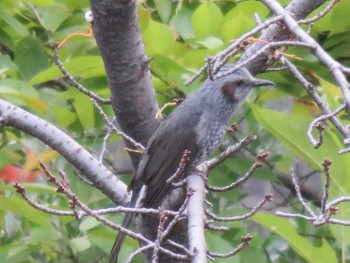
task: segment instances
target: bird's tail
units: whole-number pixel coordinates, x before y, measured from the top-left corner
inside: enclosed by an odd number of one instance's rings
[[[141,206],[142,201],[144,197],[147,192],[147,187],[140,182],[136,182],[135,183],[134,178],[129,187],[130,189],[131,187],[133,194],[130,203],[130,208],[139,207]],[[119,254],[124,240],[126,236],[127,235],[123,232],[119,231],[119,232],[111,250],[109,259],[108,263],[117,263]],[[129,228],[130,225],[134,216],[135,216],[135,213],[126,213],[122,223],[122,227],[127,228]]]
[[[119,231],[119,232],[111,250],[109,259],[108,263],[117,263],[118,261],[118,259],[119,253],[126,235],[124,232]],[[128,228],[133,219],[134,213],[127,213],[124,218],[123,220],[122,227],[127,228]]]

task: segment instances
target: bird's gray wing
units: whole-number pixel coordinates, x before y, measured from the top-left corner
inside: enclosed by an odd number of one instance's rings
[[[197,135],[195,131],[195,127],[200,119],[201,113],[201,109],[197,109],[191,112],[184,112],[189,116],[183,117],[176,114],[174,118],[169,118],[155,133],[151,138],[148,146],[140,163],[140,169],[138,169],[137,176],[143,184],[147,186],[147,191],[142,203],[144,207],[158,207],[161,203],[166,194],[170,193],[171,187],[171,183],[167,185],[166,181],[175,173],[186,149],[191,152],[187,168],[191,165],[199,150],[196,140]]]
[[[162,124],[151,137],[147,147],[141,159],[138,170],[129,187],[134,192],[131,200],[130,207],[135,207],[140,193],[141,188],[145,185],[147,187],[146,194],[142,201],[143,207],[158,207],[161,203],[163,199],[171,190],[171,184],[166,183],[167,179],[171,177],[176,171],[183,156],[185,150],[191,150],[190,160],[188,164],[189,166],[197,154],[198,150],[194,128],[197,123],[200,116],[199,110],[195,110],[190,116],[178,118],[180,115],[174,115],[168,118],[167,122]],[[117,262],[119,253],[125,236],[125,232],[119,232],[111,251],[109,261],[111,263]],[[122,227],[128,228],[135,214],[131,213],[127,213],[123,221]]]

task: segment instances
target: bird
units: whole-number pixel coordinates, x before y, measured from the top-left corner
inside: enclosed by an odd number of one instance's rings
[[[190,154],[186,164],[186,171],[194,168],[207,159],[212,152],[220,146],[228,125],[233,113],[244,100],[252,88],[259,86],[274,86],[273,82],[267,80],[254,78],[246,68],[241,68],[231,74],[213,80],[208,77],[199,89],[187,98],[173,110],[171,114],[164,120],[151,136],[143,153],[134,177],[129,186],[129,190],[133,192],[129,207],[157,208],[161,205],[166,195],[172,191],[174,185],[167,181],[176,171],[186,151]],[[109,263],[116,263],[125,236],[124,232],[119,232],[110,254]],[[121,225],[127,229],[136,213],[127,213]],[[234,64],[226,64],[219,72],[220,74],[232,68]]]

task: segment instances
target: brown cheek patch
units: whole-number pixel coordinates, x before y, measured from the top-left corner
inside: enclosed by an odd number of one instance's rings
[[[230,83],[228,82],[224,84],[221,88],[223,95],[228,98],[233,99],[235,98],[235,93],[236,87],[235,83]]]

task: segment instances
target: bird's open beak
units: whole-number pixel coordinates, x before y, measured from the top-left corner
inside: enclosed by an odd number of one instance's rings
[[[273,87],[276,85],[272,82],[267,80],[261,79],[254,79],[254,84],[252,85],[257,86],[269,86]]]

